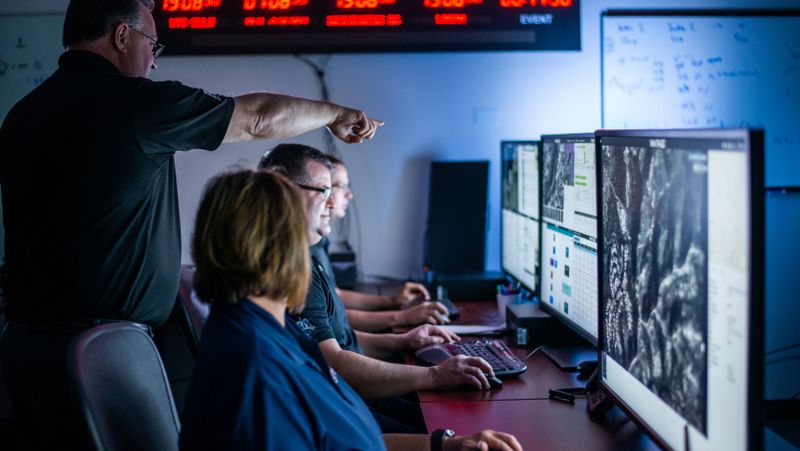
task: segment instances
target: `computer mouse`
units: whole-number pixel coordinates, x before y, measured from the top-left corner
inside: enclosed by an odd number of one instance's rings
[[[504,385],[503,384],[502,380],[495,376],[490,376],[487,374],[486,376],[491,388],[493,389],[496,388],[500,388]]]

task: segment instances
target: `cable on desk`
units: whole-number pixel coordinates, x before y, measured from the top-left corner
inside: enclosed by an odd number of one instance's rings
[[[544,345],[540,345],[528,354],[521,360],[525,361],[526,360],[542,349]]]

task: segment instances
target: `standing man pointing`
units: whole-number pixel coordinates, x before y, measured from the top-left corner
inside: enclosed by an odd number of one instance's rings
[[[66,12],[63,41],[67,51],[59,58],[59,70],[11,109],[0,130],[0,175],[6,243],[8,319],[10,323],[0,343],[4,376],[20,426],[25,449],[86,449],[84,428],[71,404],[66,376],[67,350],[71,339],[82,330],[104,321],[127,320],[157,326],[167,319],[177,293],[180,259],[180,228],[173,153],[198,148],[214,151],[221,143],[295,136],[324,126],[344,142],[355,143],[371,138],[382,122],[368,118],[363,112],[333,104],[273,94],[255,93],[232,98],[210,94],[177,82],[154,82],[146,79],[164,45],[160,44],[151,11],[153,0],[72,0]]]

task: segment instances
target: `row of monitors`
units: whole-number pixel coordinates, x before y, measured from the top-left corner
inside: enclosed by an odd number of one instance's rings
[[[759,406],[762,391],[763,345],[763,132],[751,130],[718,129],[714,130],[599,130],[592,134],[543,136],[540,141],[502,142],[502,269],[541,299],[539,304],[597,346],[602,387],[661,444],[677,450],[690,443],[692,449],[759,449],[762,435]]]

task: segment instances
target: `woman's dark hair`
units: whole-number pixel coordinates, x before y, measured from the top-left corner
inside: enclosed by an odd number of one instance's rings
[[[263,156],[259,162],[258,167],[262,169],[269,169],[277,172],[285,176],[290,180],[296,183],[308,183],[309,181],[306,172],[306,165],[308,161],[314,161],[323,165],[330,171],[333,167],[331,160],[323,153],[317,149],[307,145],[306,144],[280,144],[269,151]]]
[[[95,40],[111,32],[121,23],[127,23],[137,29],[142,25],[138,5],[143,5],[149,10],[153,10],[154,0],[71,0],[66,13],[63,30],[62,43],[65,48],[78,43]]]

